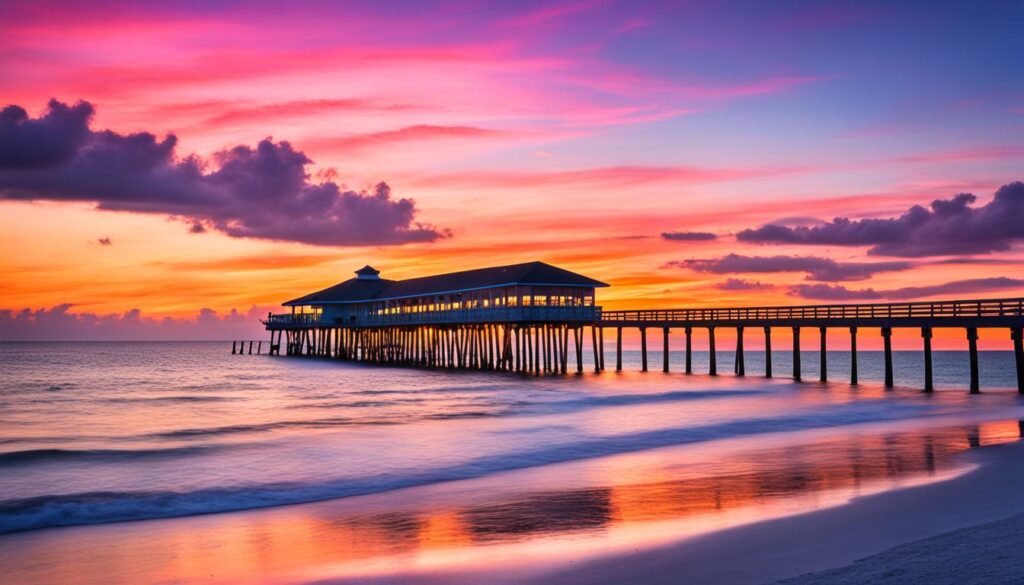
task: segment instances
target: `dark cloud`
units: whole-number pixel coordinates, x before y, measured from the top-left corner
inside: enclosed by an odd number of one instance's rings
[[[773,285],[756,281],[751,281],[739,278],[729,278],[722,282],[717,284],[715,288],[725,291],[741,291],[766,290],[774,288]]]
[[[953,296],[991,291],[1018,289],[1024,286],[1024,280],[1005,277],[992,277],[954,281],[938,285],[911,287],[880,291],[872,288],[852,289],[837,285],[819,284],[796,285],[790,288],[790,294],[808,299],[833,301],[844,300],[873,300],[877,299],[906,300],[943,295]]]
[[[112,245],[112,241],[111,238],[107,237],[102,237],[97,240],[98,243],[102,246],[108,246]]]
[[[708,232],[665,232],[660,235],[663,239],[671,241],[708,241],[718,239],[715,234]]]
[[[831,301],[864,300],[882,299],[882,294],[870,288],[864,289],[850,289],[840,285],[818,284],[803,284],[791,286],[790,290],[791,295],[807,299]]]
[[[175,154],[176,137],[169,135],[161,140],[149,132],[124,135],[109,131],[93,132],[88,127],[92,107],[84,102],[71,108],[53,100],[47,113],[35,120],[26,118],[22,109],[11,105],[3,113],[15,122],[0,125],[0,152],[5,153],[0,170],[0,198],[24,200],[94,201],[100,209],[166,214],[189,222],[192,233],[212,228],[233,237],[257,238],[336,246],[398,244],[433,241],[446,236],[448,232],[414,221],[417,211],[413,199],[393,199],[389,185],[381,182],[369,191],[346,190],[333,181],[313,182],[306,168],[312,161],[285,141],[262,140],[256,147],[239,146],[220,152],[209,163],[194,156],[179,159]],[[8,149],[29,141],[33,155],[6,155]]]
[[[669,265],[683,267],[700,272],[719,274],[803,272],[807,274],[806,279],[816,281],[850,281],[867,279],[876,273],[905,270],[911,268],[912,264],[908,262],[876,262],[866,263],[838,262],[828,258],[808,256],[786,256],[782,255],[765,257],[730,254],[716,259],[694,259],[670,262]]]
[[[34,169],[58,164],[71,159],[90,137],[88,126],[94,112],[93,106],[83,101],[71,107],[56,100],[51,100],[44,115],[35,119],[30,118],[24,109],[16,105],[6,106],[0,113],[0,169]]]
[[[1024,239],[1024,183],[1014,182],[1000,187],[992,201],[980,207],[971,207],[977,197],[965,192],[948,199],[936,199],[929,207],[915,206],[897,218],[851,220],[840,217],[816,226],[791,226],[772,224],[739,232],[736,239],[747,242],[820,245],[869,246],[868,254],[907,257],[990,253],[1008,250],[1014,243]]]
[[[73,311],[73,305],[69,303],[46,309],[0,310],[0,341],[160,340],[250,340],[269,339],[258,319],[266,316],[270,308],[252,307],[244,313],[234,309],[222,314],[208,308],[200,309],[193,318],[155,318],[144,316],[138,308],[122,313],[112,314],[78,313]]]

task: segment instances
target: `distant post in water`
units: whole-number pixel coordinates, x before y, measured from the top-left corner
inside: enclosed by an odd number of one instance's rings
[[[616,371],[622,371],[622,327],[617,327],[616,360]]]
[[[924,364],[924,392],[932,392],[934,389],[933,378],[932,355],[932,329],[929,327],[923,327],[921,331],[923,342]]]
[[[738,376],[745,376],[744,345],[743,341],[744,337],[744,327],[741,326],[737,328],[736,352],[734,366],[734,373]]]
[[[666,326],[663,330],[663,372],[670,372],[669,353],[670,348],[669,341],[670,329]]]
[[[970,372],[970,394],[976,394],[980,393],[978,354],[977,344],[978,336],[977,328],[973,327],[969,327],[966,329],[969,348]]]
[[[709,374],[713,376],[717,376],[717,363],[715,341],[715,327],[709,327]]]
[[[827,382],[828,377],[827,372],[827,328],[823,326],[819,328],[820,336],[820,382]]]
[[[687,326],[684,330],[685,334],[685,374],[692,374],[692,327]]]
[[[857,349],[857,335],[858,329],[855,325],[849,328],[851,339],[851,360],[850,381],[851,385],[858,385],[858,372]]]
[[[772,378],[773,374],[772,369],[772,359],[771,336],[771,326],[764,326],[765,344],[765,378]]]
[[[792,362],[793,360],[793,379],[797,381],[802,381],[801,362],[800,335],[800,327],[792,327],[793,337],[793,345],[792,349],[793,355]]]
[[[648,371],[647,348],[647,339],[646,330],[645,326],[640,328],[641,337],[642,367],[642,371],[644,372]]]
[[[892,350],[891,338],[892,332],[891,327],[881,327],[881,334],[883,338],[884,352],[884,384],[886,388],[891,388],[894,386],[893,373]]]
[[[1015,327],[1011,329],[1011,337],[1013,341],[1018,392],[1024,395],[1024,328],[1019,327]]]

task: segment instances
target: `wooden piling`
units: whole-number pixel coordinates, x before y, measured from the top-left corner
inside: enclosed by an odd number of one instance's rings
[[[929,327],[923,327],[921,330],[923,341],[924,367],[924,392],[932,392],[934,389],[933,378],[932,355],[932,329]]]
[[[663,372],[668,373],[670,370],[670,363],[669,359],[670,351],[670,346],[669,342],[670,336],[670,329],[666,326],[663,330]]]
[[[1018,391],[1020,394],[1024,394],[1024,328],[1019,327],[1015,327],[1011,329],[1011,338],[1013,341],[1017,383]]]
[[[820,341],[820,381],[824,383],[828,381],[827,366],[827,327],[819,327]]]
[[[601,369],[600,359],[598,353],[598,342],[597,327],[593,325],[591,326],[592,338],[592,342],[594,362],[594,366],[595,372],[599,373]]]
[[[734,363],[734,372],[738,377],[745,377],[744,327],[740,327],[737,327],[736,349]]]
[[[980,393],[978,353],[977,343],[978,337],[977,328],[969,326],[966,330],[969,348],[970,374],[970,394],[976,394]]]
[[[685,374],[692,374],[692,327],[687,326],[684,330],[685,336]]]
[[[792,351],[793,355],[792,359],[793,365],[793,379],[796,381],[802,381],[801,362],[800,335],[800,327],[792,327],[793,339],[793,344]]]
[[[646,328],[642,327],[640,328],[641,338],[642,364],[642,371],[647,373],[648,369],[647,348],[647,341]]]
[[[709,375],[713,376],[717,376],[717,353],[715,343],[715,327],[708,327],[709,337]]]
[[[622,327],[616,327],[617,334],[616,345],[616,371],[622,371]]]
[[[575,345],[575,354],[577,354],[577,374],[583,374],[583,327],[572,327],[572,341]]]
[[[851,340],[851,358],[850,381],[850,385],[858,385],[858,363],[857,338],[858,328],[852,325],[849,329]]]
[[[884,352],[884,386],[891,389],[894,385],[893,370],[891,337],[892,331],[890,327],[881,327],[881,334],[883,338]]]
[[[773,378],[772,365],[772,357],[771,334],[771,326],[764,326],[765,346],[765,378]]]

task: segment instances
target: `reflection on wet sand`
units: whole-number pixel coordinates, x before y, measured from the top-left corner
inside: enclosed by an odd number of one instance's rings
[[[118,573],[128,581],[278,581],[384,573],[428,565],[439,570],[464,561],[466,554],[518,544],[533,549],[566,539],[586,544],[614,532],[662,532],[661,539],[679,538],[679,522],[696,532],[722,527],[709,519],[740,513],[746,522],[778,514],[779,506],[793,511],[811,509],[859,494],[895,486],[955,469],[952,457],[969,449],[1018,440],[1024,432],[1024,422],[1008,421],[934,430],[873,434],[844,431],[841,435],[805,443],[731,453],[717,459],[693,461],[672,451],[616,457],[611,465],[570,470],[577,477],[565,477],[566,489],[549,489],[558,483],[547,476],[538,490],[516,488],[516,475],[464,482],[470,489],[420,497],[422,490],[412,489],[367,498],[245,513],[119,525],[116,530],[85,527],[26,534],[20,548],[23,561],[16,565],[25,581],[106,582],[103,577]]]

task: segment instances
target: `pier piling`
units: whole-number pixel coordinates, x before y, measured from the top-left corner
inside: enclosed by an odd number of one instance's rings
[[[849,328],[851,344],[850,355],[851,364],[850,371],[850,385],[858,385],[858,364],[857,337],[858,329],[855,325]]]
[[[713,376],[717,376],[717,354],[715,344],[715,327],[708,327],[709,339],[709,375]]]
[[[924,392],[930,392],[934,391],[932,357],[932,329],[929,327],[922,327],[921,332],[923,340],[924,372]]]
[[[737,332],[736,347],[734,363],[734,373],[738,376],[742,377],[745,376],[744,328],[745,327],[737,327]]]
[[[800,327],[792,327],[792,334],[793,339],[792,344],[792,351],[793,355],[792,359],[793,365],[793,379],[796,381],[802,381],[801,362],[800,331]]]
[[[969,327],[966,330],[969,348],[970,376],[970,393],[975,394],[980,393],[978,354],[977,342],[978,338],[978,333],[977,328]]]
[[[663,372],[668,373],[670,370],[670,361],[669,363],[670,347],[669,343],[670,335],[670,329],[666,327],[667,328],[663,328]]]
[[[894,384],[893,373],[892,350],[891,338],[892,332],[891,327],[881,327],[881,334],[883,338],[884,354],[884,386],[887,388],[893,388]]]

